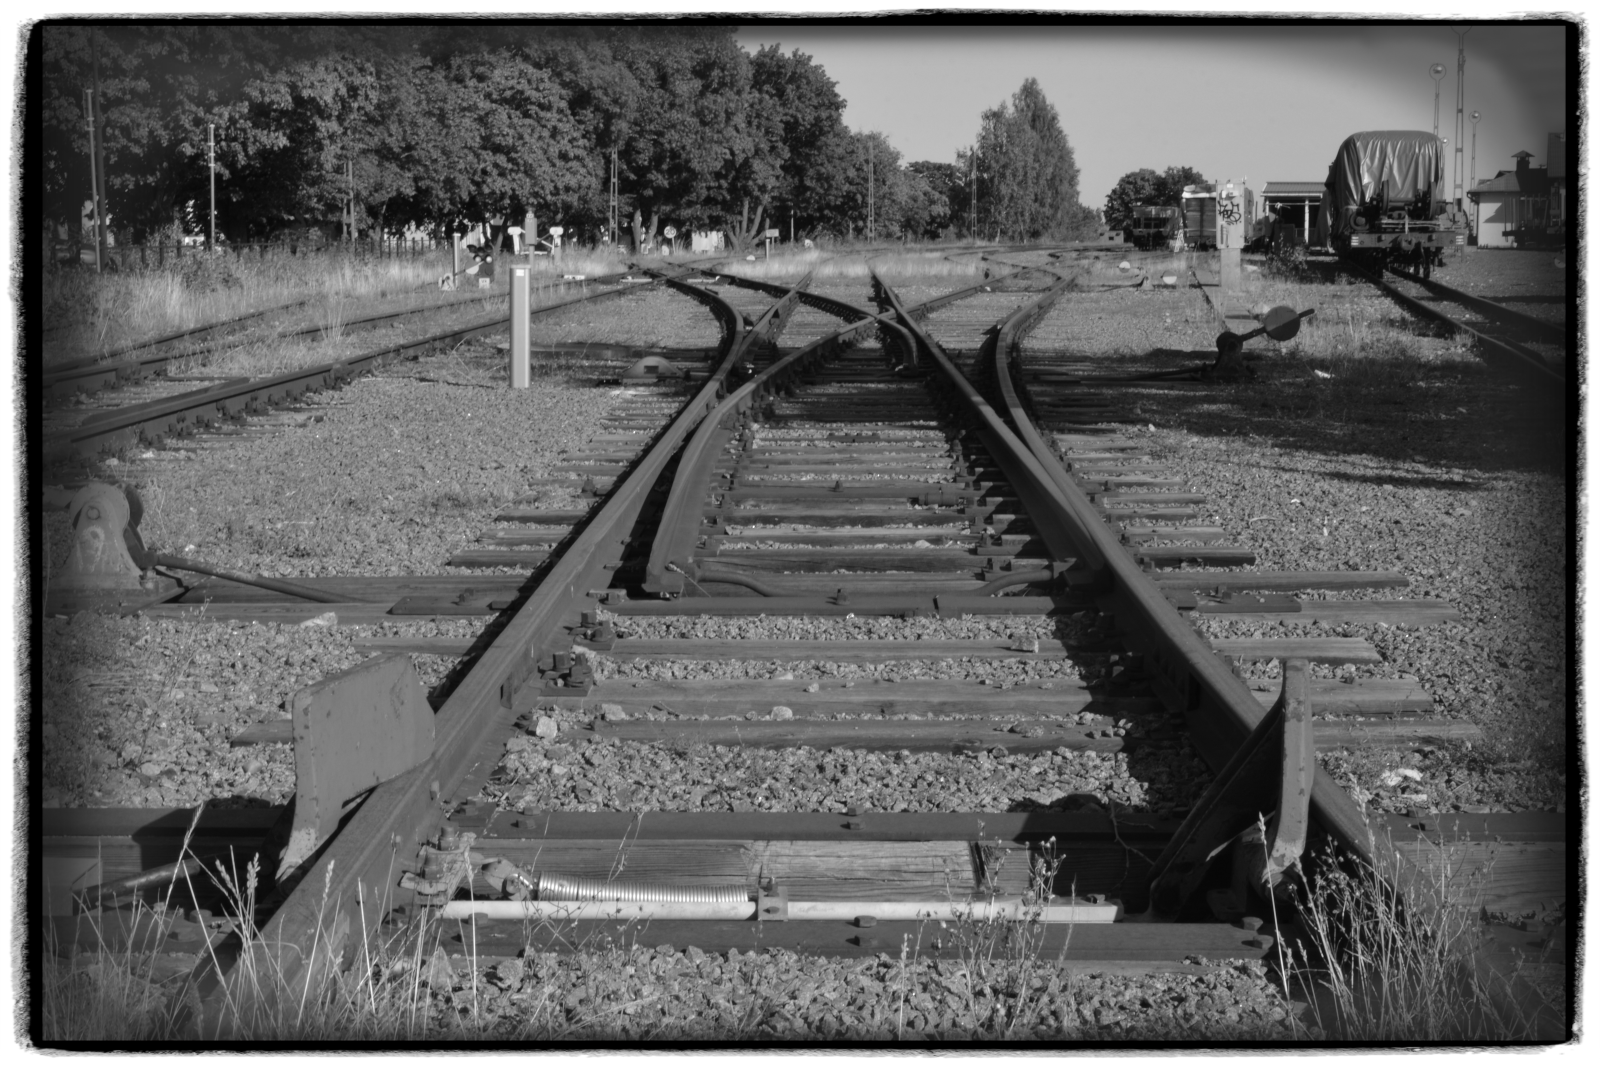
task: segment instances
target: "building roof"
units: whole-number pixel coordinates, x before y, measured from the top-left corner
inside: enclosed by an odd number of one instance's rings
[[[1317,182],[1279,181],[1281,182],[1266,182],[1261,196],[1266,197],[1283,196],[1320,198],[1324,192],[1324,182]]]
[[[1539,196],[1548,194],[1549,186],[1547,171],[1543,167],[1509,171],[1500,171],[1494,178],[1481,181],[1473,189],[1469,190],[1469,196],[1485,193],[1510,193]]]

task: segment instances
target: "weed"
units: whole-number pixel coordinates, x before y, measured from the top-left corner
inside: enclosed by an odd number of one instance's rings
[[[1464,1042],[1538,1040],[1538,1008],[1499,994],[1478,958],[1485,940],[1474,902],[1488,875],[1467,876],[1452,866],[1447,852],[1440,850],[1436,860],[1403,884],[1381,877],[1369,864],[1327,853],[1295,868],[1286,892],[1297,908],[1305,940],[1279,937],[1278,964],[1285,997],[1290,998],[1292,981],[1308,996],[1312,1022],[1321,1036],[1342,1041],[1415,1042]],[[1550,1008],[1559,1003],[1558,992],[1532,985],[1528,988]]]

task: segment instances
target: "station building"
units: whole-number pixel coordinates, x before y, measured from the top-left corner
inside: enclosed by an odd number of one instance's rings
[[[1547,164],[1536,167],[1531,165],[1533,154],[1525,150],[1514,153],[1515,169],[1500,171],[1492,178],[1479,181],[1467,194],[1472,205],[1473,227],[1479,247],[1517,247],[1559,238],[1567,223],[1566,145],[1564,134],[1551,133],[1547,143]]]
[[[1280,226],[1298,227],[1302,242],[1317,231],[1321,216],[1324,183],[1305,181],[1270,181],[1265,184],[1261,196],[1265,213],[1277,217]]]

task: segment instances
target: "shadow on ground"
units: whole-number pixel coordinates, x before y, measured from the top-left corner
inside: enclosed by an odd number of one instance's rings
[[[1378,360],[1351,361],[1328,372],[1326,362],[1262,350],[1250,364],[1255,377],[1235,382],[1152,382],[1116,387],[1114,398],[1132,406],[1128,424],[1152,424],[1205,436],[1264,438],[1276,446],[1332,455],[1363,455],[1383,460],[1479,470],[1487,473],[1520,471],[1570,475],[1575,456],[1576,424],[1570,402],[1539,388],[1520,385],[1471,358],[1391,365]],[[1214,361],[1215,352],[1162,350],[1151,351],[1148,370],[1164,370]]]

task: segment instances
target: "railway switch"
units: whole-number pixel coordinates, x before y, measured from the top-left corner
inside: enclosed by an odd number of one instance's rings
[[[137,498],[116,487],[102,483],[89,483],[74,495],[67,508],[73,528],[72,548],[64,572],[55,579],[63,586],[75,590],[140,590],[143,572],[130,550],[145,556],[144,548],[137,532]]]
[[[1299,313],[1286,306],[1276,306],[1257,318],[1262,324],[1255,329],[1243,334],[1225,331],[1217,337],[1218,358],[1211,369],[1212,374],[1236,375],[1242,371],[1243,347],[1245,342],[1263,335],[1280,342],[1289,340],[1297,335],[1302,320],[1315,314],[1315,308]]]

